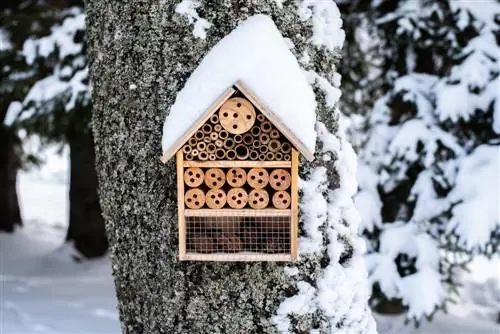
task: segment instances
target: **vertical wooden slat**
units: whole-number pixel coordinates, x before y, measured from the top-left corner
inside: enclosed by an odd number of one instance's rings
[[[299,153],[296,149],[292,149],[291,164],[291,227],[291,256],[293,260],[297,260],[298,256],[297,254],[298,234],[298,175]]]
[[[178,206],[178,225],[179,235],[178,239],[179,245],[179,260],[185,260],[186,252],[186,231],[184,211],[184,186],[183,173],[184,175],[183,166],[183,161],[184,159],[182,150],[178,150],[176,154],[177,174]]]

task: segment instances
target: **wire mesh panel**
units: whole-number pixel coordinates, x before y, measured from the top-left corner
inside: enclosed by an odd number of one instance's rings
[[[240,253],[283,254],[290,253],[291,247],[290,222],[290,217],[286,216],[249,216],[245,217],[223,216],[190,216],[186,218],[186,248],[188,253],[213,254],[219,253],[232,254],[236,256]]]

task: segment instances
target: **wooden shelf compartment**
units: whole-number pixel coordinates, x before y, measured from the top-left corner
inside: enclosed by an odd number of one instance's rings
[[[220,161],[188,161],[184,160],[183,167],[193,167],[208,168],[217,167],[222,168],[243,167],[252,168],[256,167],[267,168],[291,168],[292,162],[290,161],[231,161],[226,160]]]
[[[292,209],[286,209],[282,210],[278,209],[184,209],[184,216],[189,217],[214,217],[212,216],[221,217],[231,216],[242,217],[258,217],[262,216],[269,217],[288,217],[292,215]]]
[[[183,255],[185,256],[180,256],[179,260],[184,261],[201,261],[236,262],[259,261],[282,262],[287,262],[294,261],[290,253],[282,254],[277,254],[255,253],[246,252],[244,253],[214,253],[210,254],[192,253],[187,253]]]

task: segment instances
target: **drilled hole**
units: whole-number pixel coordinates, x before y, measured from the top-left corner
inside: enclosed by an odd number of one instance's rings
[[[283,194],[279,194],[279,198],[283,198],[284,197]]]
[[[198,206],[199,204],[198,200],[197,202],[196,200],[195,205]]]
[[[211,177],[215,178],[213,177],[217,176],[213,173],[211,175]]]
[[[238,197],[242,197],[243,195],[240,193],[238,193]]]
[[[217,205],[221,202],[219,200],[215,200],[215,204]]]
[[[237,129],[238,126],[235,124],[231,127],[234,129]]]
[[[224,112],[226,113],[223,113],[223,116],[226,117],[228,116],[228,113]]]
[[[220,198],[224,197],[223,196],[222,193],[219,193],[218,196]]]
[[[194,172],[190,171],[189,170],[188,175],[192,176],[190,175],[193,175],[193,173]]]
[[[217,185],[217,182],[213,182],[212,185],[215,186]]]
[[[284,181],[286,178],[285,176],[282,176],[281,179],[282,180]]]
[[[282,186],[281,185],[281,182],[277,182],[276,185],[278,187]]]
[[[192,183],[195,181],[192,177],[190,180],[191,184]]]
[[[195,194],[193,194],[193,198],[197,198],[197,195]]]
[[[187,202],[191,202],[192,201],[189,197],[187,200]]]

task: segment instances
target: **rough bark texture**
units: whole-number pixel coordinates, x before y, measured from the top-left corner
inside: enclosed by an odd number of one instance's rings
[[[89,108],[82,108],[74,111],[75,113],[72,126],[70,125],[67,137],[70,149],[70,185],[69,200],[70,204],[69,217],[69,225],[66,240],[74,242],[74,247],[83,255],[89,258],[102,256],[106,253],[108,246],[105,230],[104,221],[102,217],[97,191],[98,186],[97,179],[97,174],[95,168],[95,156],[93,139],[91,129],[85,126],[82,126],[81,122],[89,121]],[[74,120],[78,121],[77,125]]]
[[[293,41],[299,59],[311,34],[310,24],[299,19],[296,1],[286,1],[280,9],[274,1],[251,0],[231,1],[207,1],[196,11],[212,24],[205,40],[193,37],[193,28],[184,17],[174,12],[177,1],[140,0],[131,2],[100,0],[89,1],[87,20],[94,108],[93,123],[101,203],[109,238],[122,327],[125,333],[276,333],[277,329],[271,319],[282,301],[297,293],[297,281],[307,281],[313,284],[329,261],[326,252],[301,258],[297,265],[300,273],[292,278],[285,274],[283,263],[206,263],[177,261],[177,233],[175,160],[165,165],[160,164],[162,127],[165,116],[188,77],[209,49],[247,17],[259,13],[269,14],[284,35]],[[315,328],[320,333],[330,333],[350,326],[349,310],[357,303],[366,308],[366,301],[352,300],[337,311],[336,320],[330,320],[320,311],[292,317],[293,333],[308,333]],[[329,76],[337,60],[329,51],[310,52],[312,70]],[[334,133],[337,126],[336,117],[332,117],[332,108],[326,107],[323,93],[318,92],[318,117]],[[312,164],[303,165],[302,175],[306,174],[313,168],[324,165],[331,177],[329,187],[334,190],[339,184],[333,164],[318,159]],[[350,259],[353,247],[345,247],[344,260]],[[348,333],[367,333],[362,329]]]
[[[20,225],[22,224],[16,186],[17,172],[19,167],[20,143],[18,139],[14,133],[0,125],[0,142],[2,146],[0,149],[0,231],[13,232],[16,225]]]

